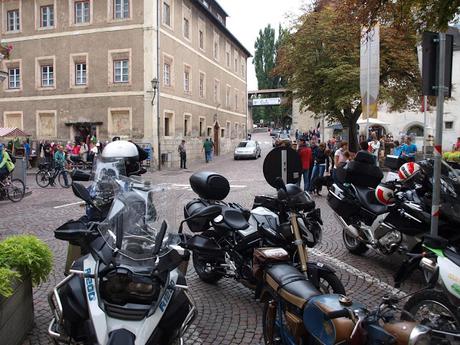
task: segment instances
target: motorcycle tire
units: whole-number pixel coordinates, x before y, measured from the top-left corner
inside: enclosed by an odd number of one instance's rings
[[[363,254],[369,249],[365,243],[361,242],[358,240],[353,238],[349,235],[347,233],[345,229],[343,229],[343,233],[342,234],[344,243],[347,250],[353,254],[359,255]]]
[[[457,307],[452,304],[444,293],[431,289],[421,291],[412,296],[406,303],[403,308],[407,312],[414,316],[415,320],[431,328],[442,331],[453,332],[460,332],[460,316],[457,311]],[[426,307],[429,308],[430,304],[442,311],[444,315],[448,317],[448,320],[442,319],[440,323],[433,323],[422,315],[419,314],[419,310],[423,312],[422,308]],[[428,309],[430,315],[436,315],[435,319],[439,321],[439,314],[432,310]],[[403,313],[401,317],[404,320],[412,321],[409,315]]]
[[[338,277],[333,273],[320,271],[319,274],[319,287],[317,287],[322,294],[337,294],[346,295],[346,292],[344,287],[342,283]]]
[[[206,267],[208,263],[205,258],[198,253],[194,251],[192,256],[193,264],[195,270],[200,279],[204,282],[210,284],[214,284],[224,277],[223,273],[219,272],[214,268]]]

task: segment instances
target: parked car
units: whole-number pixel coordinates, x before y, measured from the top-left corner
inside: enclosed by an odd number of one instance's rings
[[[273,129],[270,131],[270,135],[273,137],[278,135],[283,131],[280,129]]]
[[[291,139],[289,135],[284,133],[280,133],[273,137],[272,138],[272,146],[275,147],[280,145],[284,143],[284,144],[291,145],[292,143]]]
[[[234,154],[234,159],[236,160],[242,158],[251,158],[255,159],[261,156],[261,149],[259,143],[259,142],[252,140],[243,140],[245,141],[241,141],[235,149]]]

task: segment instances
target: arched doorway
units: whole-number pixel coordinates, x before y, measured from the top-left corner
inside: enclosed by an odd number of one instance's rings
[[[416,124],[409,126],[406,133],[406,134],[410,136],[421,137],[425,136],[424,135],[424,130],[423,126]]]
[[[220,137],[219,139],[220,128],[219,123],[216,121],[214,125],[214,139],[213,137],[214,145],[214,155],[217,156],[219,155],[220,149]]]

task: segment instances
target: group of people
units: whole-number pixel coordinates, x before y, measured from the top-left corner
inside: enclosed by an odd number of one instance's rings
[[[213,153],[215,149],[215,145],[212,139],[210,138],[206,138],[204,142],[203,141],[202,151],[205,155],[205,159],[206,163],[209,163],[213,158]],[[180,144],[179,145],[177,150],[180,156],[180,168],[182,169],[186,169],[187,153],[185,140],[182,140]]]
[[[55,154],[58,152],[62,152],[65,154],[65,158],[70,160],[73,162],[86,161],[92,162],[95,156],[96,155],[102,152],[103,144],[99,142],[93,142],[91,141],[88,143],[84,141],[79,141],[73,142],[69,141],[65,144],[56,143],[46,140],[39,143],[40,158],[46,159],[44,160],[51,165],[55,164]]]

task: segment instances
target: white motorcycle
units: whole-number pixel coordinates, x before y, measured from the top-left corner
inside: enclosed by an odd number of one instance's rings
[[[81,229],[56,229],[55,237],[80,247],[86,254],[75,260],[70,268],[70,274],[55,287],[48,298],[53,317],[48,332],[55,343],[65,343],[74,342],[86,344],[134,345],[155,344],[183,344],[182,337],[196,315],[196,310],[189,293],[185,277],[190,253],[181,247],[183,240],[178,234],[166,233],[167,226],[164,220],[158,232],[155,226],[158,216],[155,206],[155,191],[148,185],[138,181],[122,177],[113,169],[104,169],[113,185],[115,197],[107,217],[102,223],[92,223]],[[82,184],[73,183],[74,193],[89,204],[93,202],[89,192]]]

